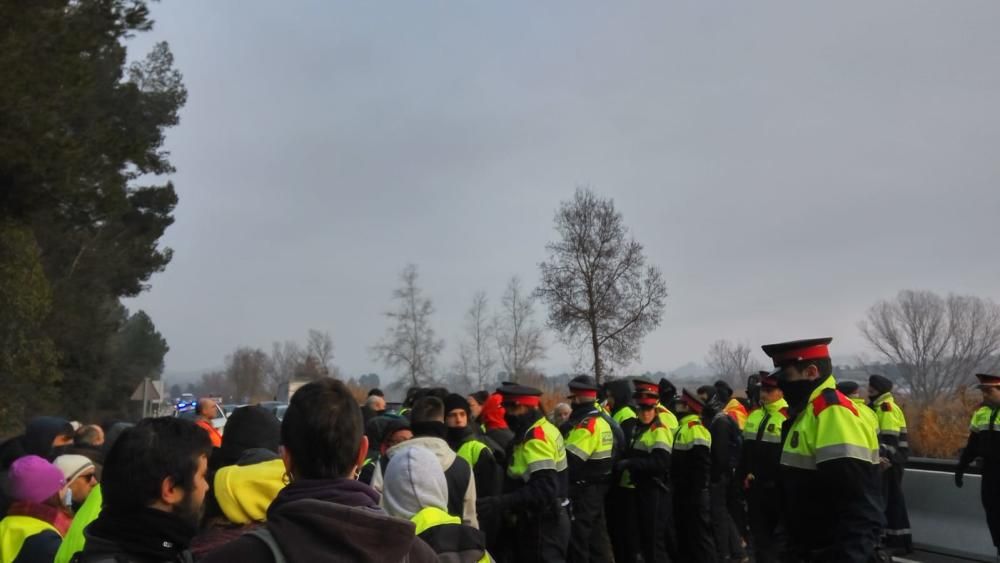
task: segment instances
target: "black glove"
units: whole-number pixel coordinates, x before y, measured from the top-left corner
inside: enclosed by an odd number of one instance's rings
[[[488,519],[495,515],[501,514],[504,510],[506,504],[501,496],[490,496],[492,497],[478,498],[476,504],[477,516],[481,519]]]
[[[954,480],[956,487],[961,488],[963,487],[964,468],[959,468],[954,475]]]

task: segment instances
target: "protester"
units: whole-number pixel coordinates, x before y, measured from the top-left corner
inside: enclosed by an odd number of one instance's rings
[[[444,421],[445,415],[444,402],[435,396],[425,396],[414,403],[410,418],[414,438],[389,449],[386,453],[389,460],[403,449],[411,447],[423,447],[432,451],[437,457],[448,480],[449,490],[448,510],[450,514],[461,517],[464,524],[479,528],[476,512],[476,489],[475,480],[470,464],[454,452],[447,443],[447,427]],[[383,482],[383,473],[380,467],[376,467],[372,486],[381,493]]]
[[[435,455],[424,448],[415,447],[406,449],[393,457],[388,465],[385,476],[384,504],[386,512],[393,516],[410,520],[416,525],[416,534],[434,550],[442,560],[457,563],[476,563],[493,561],[486,548],[486,541],[483,532],[462,524],[460,518],[447,513],[448,493],[448,482]]]
[[[210,462],[211,493],[206,498],[202,531],[191,541],[191,552],[196,557],[200,557],[260,525],[264,521],[267,508],[284,485],[284,467],[278,453],[280,442],[280,423],[271,411],[258,405],[237,408],[229,418],[221,448],[214,449]]]
[[[9,469],[14,461],[21,457],[28,455],[35,455],[50,461],[63,453],[73,443],[74,431],[69,421],[65,419],[56,417],[43,416],[32,419],[27,425],[24,433],[3,443],[0,447],[0,515],[5,514],[10,504],[11,500],[7,493],[8,489],[7,478]]]
[[[550,416],[550,422],[558,428],[562,427],[567,421],[572,413],[572,407],[567,403],[563,402],[557,404],[553,409],[552,413]]]
[[[506,452],[514,436],[513,432],[509,428],[505,418],[505,411],[502,405],[502,397],[498,392],[490,396],[483,404],[482,410],[480,416],[487,437],[497,444],[502,451]],[[497,460],[502,467],[506,460],[501,459],[499,455]]]
[[[388,461],[387,453],[390,448],[413,438],[409,420],[403,416],[389,414],[376,417],[366,425],[366,435],[369,439],[370,447],[364,463],[359,475],[359,481],[371,486],[377,468],[384,474]]]
[[[380,390],[374,388],[369,394],[366,400],[365,404],[362,408],[363,420],[365,424],[375,417],[385,413],[386,407],[386,402]]]
[[[69,530],[64,537],[56,556],[55,563],[68,563],[75,554],[83,550],[85,546],[85,530],[100,514],[103,502],[103,496],[99,477],[98,482],[91,491],[85,502],[76,512]],[[124,430],[133,426],[133,423],[115,423],[106,434],[106,438],[102,446],[101,455],[103,459],[114,445]]]
[[[78,563],[102,563],[110,560],[139,563],[191,561],[188,547],[197,530],[208,485],[206,477],[212,445],[208,434],[192,422],[180,418],[164,417],[144,420],[134,427],[124,430],[107,455],[102,484],[104,505],[99,517],[85,530],[86,541],[84,549],[74,560]]]
[[[466,398],[457,394],[450,394],[445,400],[447,435],[448,444],[458,456],[466,460],[472,468],[475,479],[477,499],[499,493],[502,483],[502,468],[496,461],[495,452],[500,448],[488,438],[477,432],[477,428],[469,424],[471,412]]]
[[[6,515],[0,523],[0,555],[4,562],[27,563],[47,563],[52,562],[71,523],[72,516],[65,504],[65,478],[59,468],[37,455],[26,455],[11,463],[9,471],[9,490],[12,502]]]
[[[323,561],[349,561],[362,563],[433,562],[438,560],[432,549],[416,536],[414,523],[388,516],[378,506],[379,495],[370,487],[353,479],[365,459],[368,444],[363,432],[362,416],[350,392],[342,382],[328,377],[303,386],[292,398],[282,423],[282,457],[290,482],[278,495],[267,510],[266,525],[237,539],[205,557],[204,563],[273,563],[280,558],[292,562]]]
[[[71,494],[71,501],[70,506],[74,512],[81,507],[97,484],[96,469],[94,464],[89,458],[79,455],[62,455],[55,459],[54,464],[63,473],[66,485]]]
[[[481,415],[483,406],[489,398],[489,393],[486,391],[478,391],[468,396],[467,399],[469,404],[471,420],[470,424],[482,425]]]

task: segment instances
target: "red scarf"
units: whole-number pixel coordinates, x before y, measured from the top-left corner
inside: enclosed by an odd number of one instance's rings
[[[63,509],[44,504],[23,501],[19,501],[12,504],[9,509],[7,515],[10,516],[22,516],[34,518],[45,522],[55,527],[61,537],[65,537],[68,530],[72,522],[72,517]]]

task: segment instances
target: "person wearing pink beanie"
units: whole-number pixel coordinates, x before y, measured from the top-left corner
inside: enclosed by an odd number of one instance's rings
[[[8,482],[10,495],[14,501],[4,519],[0,521],[0,560],[4,563],[15,561],[28,563],[52,561],[73,519],[63,499],[67,490],[63,472],[53,464],[38,456],[29,455],[17,459],[10,467]]]

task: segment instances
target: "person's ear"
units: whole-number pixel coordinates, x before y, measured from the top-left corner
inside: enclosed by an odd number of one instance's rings
[[[814,380],[818,378],[820,374],[818,366],[815,364],[809,364],[806,369],[805,372],[806,379],[810,380]]]
[[[171,507],[178,505],[184,499],[186,492],[183,488],[177,485],[172,477],[165,477],[161,483],[161,494],[160,501],[164,504]]]
[[[293,462],[289,451],[283,446],[279,446],[279,454],[282,460],[286,470],[286,474],[292,475],[294,471]]]
[[[369,449],[369,444],[368,437],[363,435],[360,443],[359,448],[355,462],[355,470],[363,466],[366,457]]]

